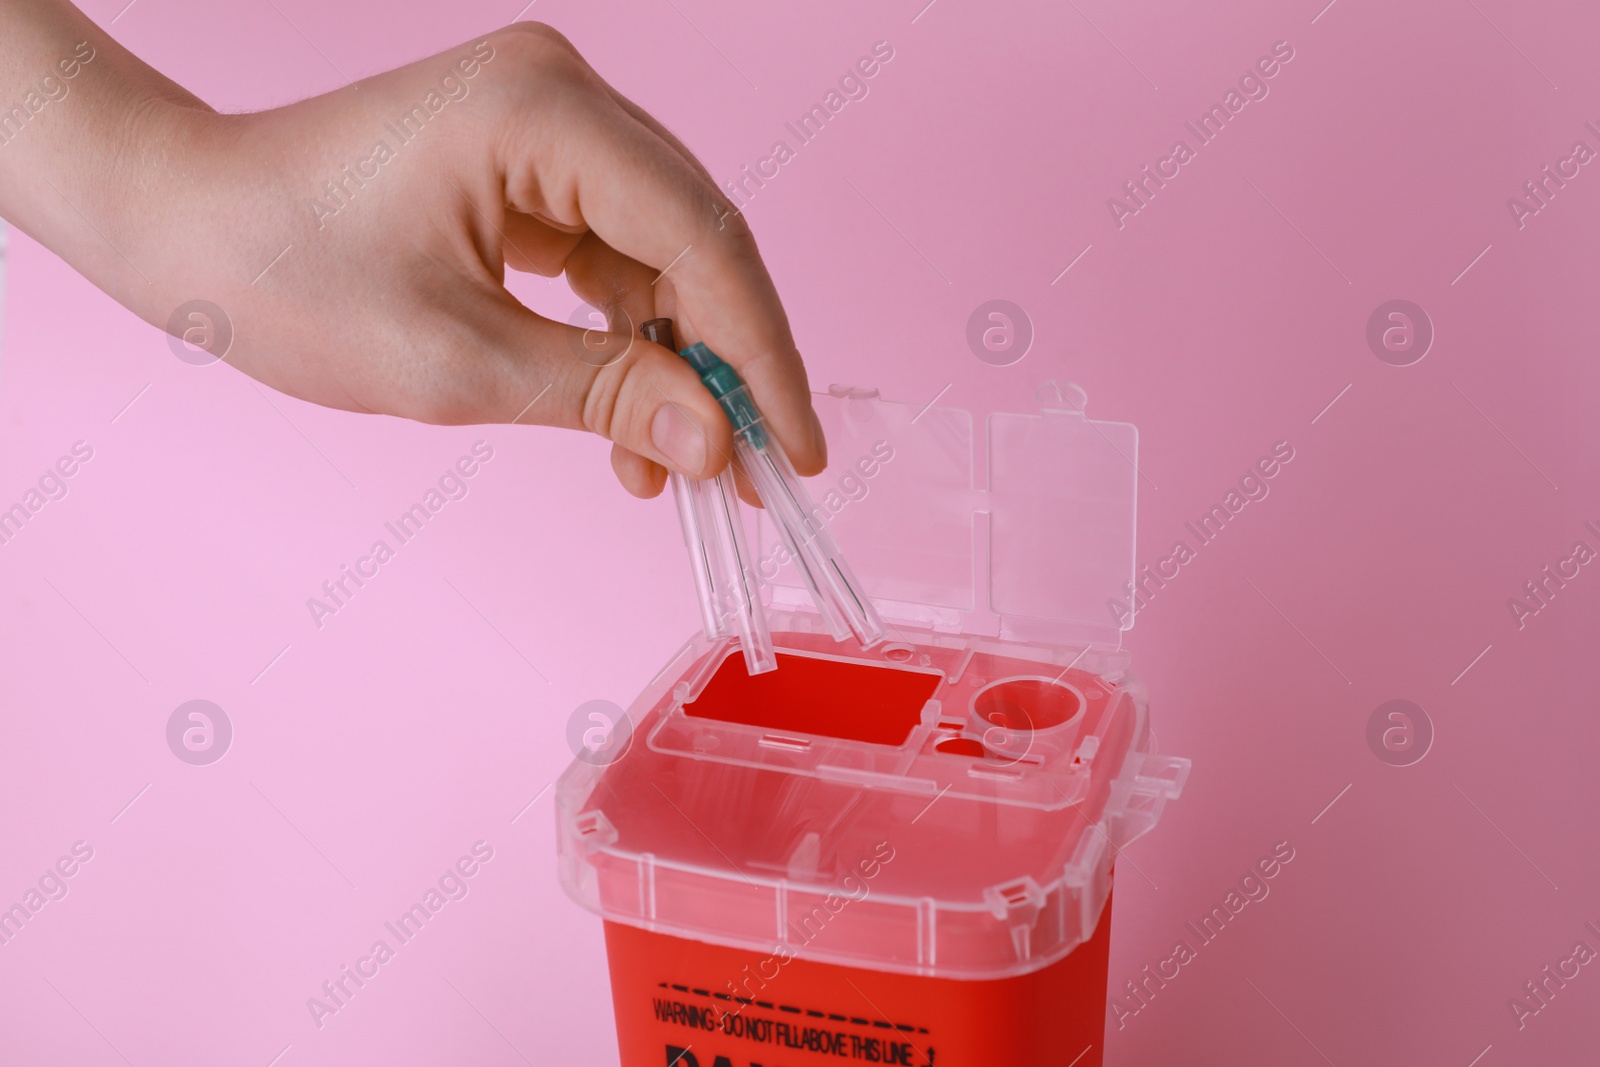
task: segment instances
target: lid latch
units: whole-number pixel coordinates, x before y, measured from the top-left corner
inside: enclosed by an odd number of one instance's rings
[[[996,918],[1009,925],[1014,947],[1019,961],[1031,959],[1031,933],[1044,906],[1046,896],[1044,891],[1030,875],[1016,880],[986,888],[983,893],[985,901]]]

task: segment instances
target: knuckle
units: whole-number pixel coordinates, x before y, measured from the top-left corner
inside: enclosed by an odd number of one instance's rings
[[[549,24],[534,20],[515,22],[496,32],[496,36],[504,35],[508,39],[522,37],[560,45],[571,51],[576,52],[575,48],[561,32]]]
[[[529,70],[555,81],[585,81],[594,75],[574,45],[560,32],[545,24],[534,22],[520,22],[490,34],[491,44],[497,49],[504,49],[513,60],[511,66],[525,76]]]
[[[615,440],[615,432],[618,428],[617,420],[625,385],[631,368],[637,366],[638,360],[631,354],[619,362],[599,369],[590,379],[584,392],[580,417],[584,428],[607,440]]]

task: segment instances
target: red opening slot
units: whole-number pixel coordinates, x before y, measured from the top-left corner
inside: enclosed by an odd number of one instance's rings
[[[895,666],[828,659],[777,652],[778,670],[752,677],[747,672],[742,655],[731,653],[724,660],[699,697],[683,707],[687,716],[743,724],[781,732],[793,732],[892,746],[901,746],[920,721],[921,710],[942,681],[941,674]]]

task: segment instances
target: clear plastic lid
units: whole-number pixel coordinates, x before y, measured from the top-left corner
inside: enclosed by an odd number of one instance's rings
[[[919,407],[880,400],[875,392],[837,386],[813,399],[830,444],[830,469],[807,484],[883,617],[948,632],[976,633],[1032,641],[1120,648],[1123,613],[1117,609],[1134,577],[1138,431],[1130,424],[1087,419],[1085,394],[1077,386],[1048,383],[1039,390],[1040,410],[1033,414],[991,414],[980,434],[970,413],[955,408]],[[804,585],[765,516],[758,524],[758,568],[775,606],[804,608]]]

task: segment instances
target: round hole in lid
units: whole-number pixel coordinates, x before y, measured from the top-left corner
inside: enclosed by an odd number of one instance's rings
[[[901,663],[910,662],[915,652],[914,647],[906,644],[892,644],[884,646],[882,652],[885,658]]]
[[[935,746],[936,751],[943,754],[969,757],[974,758],[984,758],[988,754],[983,744],[976,740],[969,738],[957,736],[953,736],[940,741]]]
[[[997,681],[974,694],[972,708],[974,716],[983,723],[1016,734],[1055,729],[1075,722],[1083,713],[1084,701],[1076,689],[1055,680],[1041,677],[1020,677]]]

